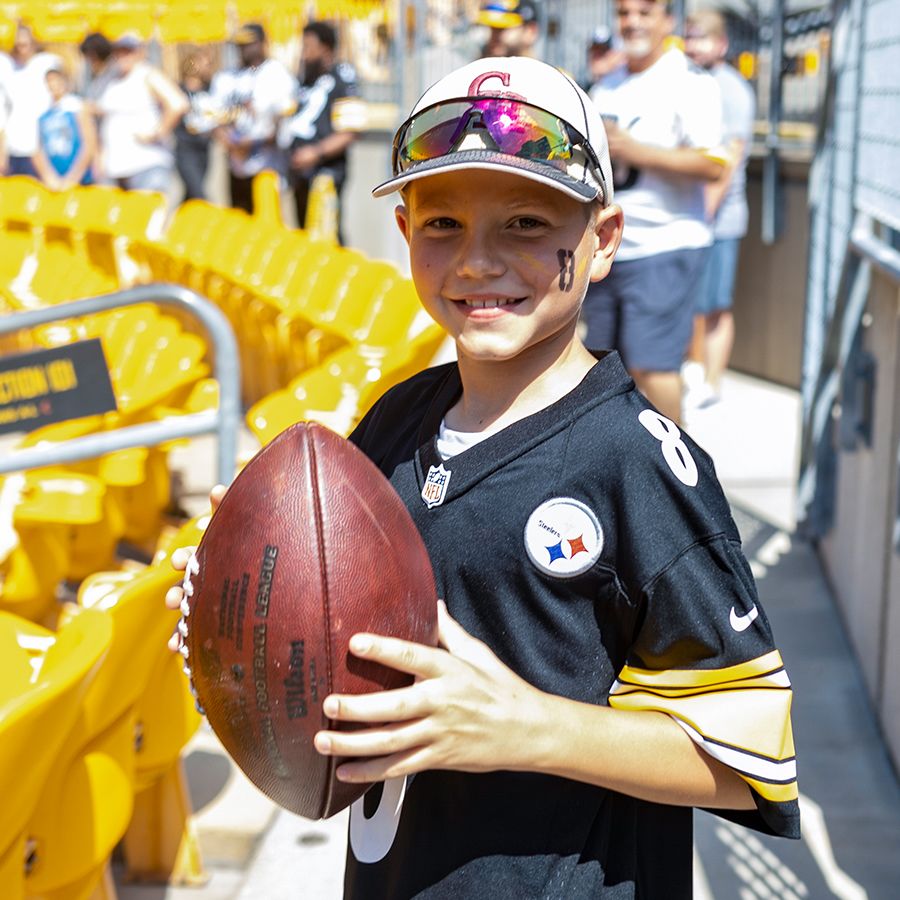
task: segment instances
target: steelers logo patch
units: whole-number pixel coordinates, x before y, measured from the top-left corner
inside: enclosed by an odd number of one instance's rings
[[[588,570],[600,556],[603,546],[603,532],[597,517],[591,509],[581,502],[571,498],[557,497],[542,503],[531,514],[525,527],[524,540],[529,559],[542,571],[550,575],[562,578],[574,577]]]

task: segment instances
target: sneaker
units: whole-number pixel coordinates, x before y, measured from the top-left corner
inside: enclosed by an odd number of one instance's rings
[[[692,386],[688,384],[684,399],[684,405],[686,409],[691,409],[695,410],[704,409],[714,405],[720,401],[721,396],[708,382],[704,381],[698,385]]]

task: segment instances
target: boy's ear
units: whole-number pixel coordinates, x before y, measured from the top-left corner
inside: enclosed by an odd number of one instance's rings
[[[409,233],[408,209],[403,205],[398,205],[394,211],[395,217],[398,227],[407,243],[409,243],[410,236]]]
[[[600,210],[596,215],[593,221],[593,254],[590,279],[593,282],[601,281],[608,274],[616,253],[621,242],[624,224],[624,219],[622,208],[614,204]]]

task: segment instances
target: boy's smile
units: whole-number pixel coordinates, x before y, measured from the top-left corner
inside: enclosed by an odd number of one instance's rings
[[[538,346],[552,345],[558,353],[575,339],[577,322],[586,287],[596,268],[595,259],[604,259],[601,223],[609,217],[605,209],[592,219],[590,207],[549,186],[512,173],[482,169],[439,173],[411,183],[405,191],[406,206],[398,209],[396,218],[409,244],[413,278],[424,306],[455,340],[460,358],[484,361],[509,360]]]

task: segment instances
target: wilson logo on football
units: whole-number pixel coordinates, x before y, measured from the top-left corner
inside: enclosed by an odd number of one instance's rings
[[[524,540],[527,553],[532,562],[543,572],[561,578],[574,577],[590,569],[601,554],[603,546],[603,532],[597,517],[591,509],[581,502],[571,498],[558,497],[544,502],[532,512],[525,527]]]

